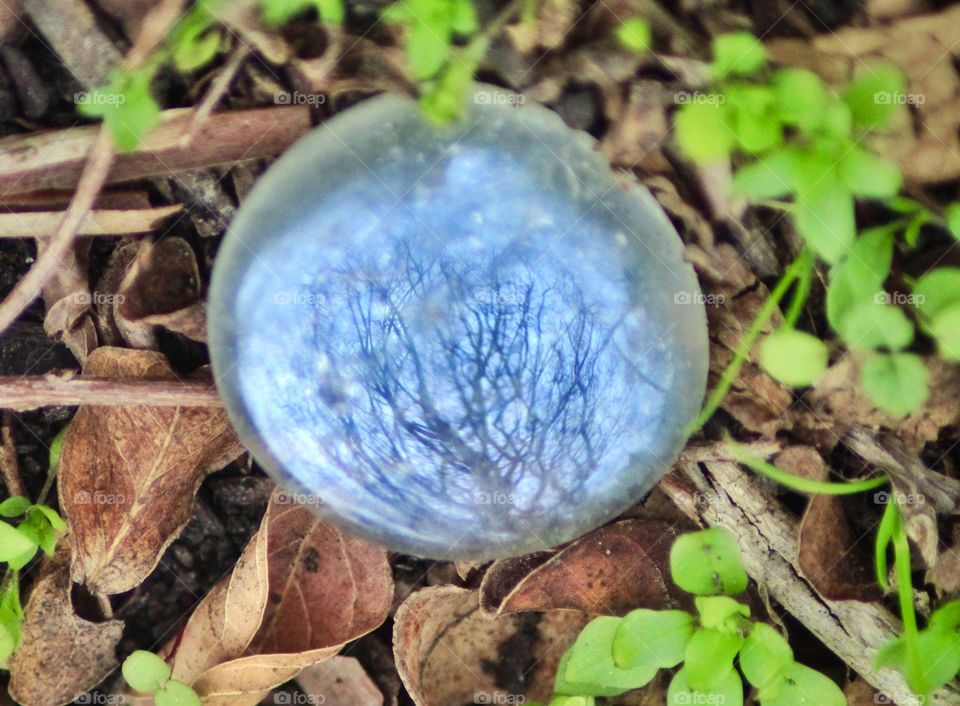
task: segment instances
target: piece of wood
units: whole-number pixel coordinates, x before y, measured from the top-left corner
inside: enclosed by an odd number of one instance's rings
[[[128,380],[83,376],[63,377],[51,374],[43,376],[0,376],[0,408],[21,411],[53,406],[95,405],[100,406],[128,406],[141,405],[159,407],[222,407],[223,403],[215,388],[209,384],[163,380]]]
[[[125,210],[107,209],[89,211],[77,229],[77,236],[102,236],[144,233],[151,232],[160,226],[166,218],[183,210],[182,204],[146,209]],[[63,217],[63,211],[46,211],[42,212],[0,213],[0,238],[49,237],[56,229]]]
[[[745,568],[754,580],[765,588],[771,598],[794,616],[836,655],[872,685],[892,698],[895,703],[915,703],[916,699],[898,672],[889,669],[875,670],[872,664],[878,649],[901,632],[899,620],[881,604],[852,601],[830,601],[820,596],[802,574],[798,565],[799,537],[798,521],[786,511],[778,499],[735,463],[722,461],[694,462],[680,461],[676,470],[664,479],[659,487],[670,496],[682,511],[701,525],[725,527],[734,534],[741,549]],[[960,693],[955,686],[949,685],[934,693],[928,703],[937,706],[954,706],[960,702]]]
[[[89,6],[80,0],[20,0],[20,4],[45,39],[61,59],[64,65],[84,87],[90,90],[108,83],[111,71],[120,65],[123,56],[112,42],[101,30],[94,15]]]
[[[200,126],[193,141],[186,140],[193,120],[193,109],[176,109],[163,112],[159,123],[135,150],[118,155],[107,179],[109,184],[225,165],[278,155],[311,128],[310,107],[305,106],[281,106],[216,113],[208,117]],[[84,163],[98,132],[98,126],[93,125],[0,138],[0,192],[7,195],[46,190],[71,190],[76,188]]]

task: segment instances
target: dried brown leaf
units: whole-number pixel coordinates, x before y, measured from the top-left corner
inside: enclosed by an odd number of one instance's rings
[[[42,289],[42,295],[47,308],[43,329],[52,338],[63,341],[82,365],[91,351],[98,346],[98,338],[91,312],[92,297],[87,276],[88,255],[90,247],[90,240],[81,240],[76,243],[61,260],[57,269]],[[44,240],[38,239],[38,254],[44,250]]]
[[[194,687],[204,700],[205,705],[239,706],[256,703],[273,688],[296,677],[301,670],[335,654],[347,643],[378,627],[388,614],[394,591],[393,581],[385,549],[346,534],[322,521],[307,508],[291,501],[288,494],[278,491],[273,495],[260,531],[267,537],[267,567],[258,564],[262,575],[266,571],[269,586],[258,631],[246,650],[247,654],[209,667],[193,681]],[[247,602],[251,596],[248,587],[240,597]],[[236,637],[246,637],[245,632],[234,629]],[[220,624],[204,620],[197,626]],[[239,603],[234,607],[237,614],[244,609]]]
[[[304,692],[316,702],[329,706],[383,706],[383,696],[358,660],[352,657],[337,656],[307,668],[297,677],[297,681]]]
[[[348,534],[322,521],[307,508],[291,501],[286,493],[276,492],[271,500],[269,536],[269,570],[270,598],[261,627],[251,648],[260,653],[290,653],[343,644],[378,627],[387,616],[393,596],[393,580],[385,550],[381,547]]]
[[[512,697],[518,703],[519,696],[547,701],[552,691],[553,679],[559,659],[589,618],[586,614],[569,611],[553,611],[543,614],[512,614],[490,619],[480,611],[477,592],[448,585],[423,589],[411,595],[396,612],[394,627],[394,651],[397,669],[411,697],[418,706],[447,706],[465,703],[498,703]]]
[[[171,237],[155,243],[143,242],[134,261],[129,268],[118,290],[114,312],[115,322],[127,343],[136,348],[156,348],[154,326],[160,325],[199,341],[206,340],[206,318],[205,305],[199,301],[201,292],[199,269],[194,252],[183,238]]]
[[[267,530],[270,514],[269,508],[257,533],[252,537],[230,575],[221,580],[204,598],[191,615],[179,639],[173,640],[167,652],[178,642],[172,668],[172,677],[187,683],[193,683],[203,672],[220,663],[241,657],[260,628],[268,597],[268,551]]]
[[[76,615],[70,599],[71,586],[68,551],[65,542],[55,556],[45,561],[25,607],[22,641],[10,661],[10,694],[17,702],[26,706],[51,706],[70,703],[104,679],[117,665],[115,650],[123,631],[123,622],[115,619],[95,624]]]
[[[927,401],[919,410],[904,418],[896,418],[876,408],[860,383],[859,364],[856,354],[848,354],[828,369],[804,399],[813,416],[829,417],[833,433],[830,438],[833,443],[853,428],[886,429],[896,433],[911,453],[917,454],[925,443],[937,439],[942,428],[960,422],[960,407],[956,404],[960,395],[960,368],[935,357],[925,358],[930,375],[930,395]],[[804,419],[800,423],[809,423]]]
[[[58,477],[59,497],[75,543],[71,569],[74,580],[86,583],[94,593],[115,594],[134,588],[153,570],[166,547],[173,541],[191,517],[194,495],[204,477],[235,459],[243,450],[223,410],[210,408],[80,407],[65,437]],[[163,356],[154,352],[102,347],[92,353],[84,369],[85,374],[110,378],[173,379],[177,377]]]
[[[481,603],[485,611],[493,614],[564,609],[611,614],[624,614],[637,607],[658,608],[675,607],[684,603],[684,595],[669,579],[669,549],[680,530],[675,523],[648,520],[628,519],[599,528],[552,554],[544,553],[496,561],[486,573],[480,587]]]

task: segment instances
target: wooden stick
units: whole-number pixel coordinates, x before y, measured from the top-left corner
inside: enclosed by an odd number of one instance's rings
[[[100,129],[74,196],[54,234],[29,271],[17,283],[0,305],[0,332],[4,331],[37,296],[75,240],[77,230],[89,212],[106,179],[115,152],[109,131],[104,124]]]
[[[158,208],[122,210],[112,209],[93,210],[86,214],[78,227],[77,236],[103,236],[142,233],[151,232],[159,227],[166,218],[182,210],[183,206],[178,204]],[[58,224],[64,216],[62,211],[0,213],[0,238],[20,238],[24,237],[45,238],[55,231]]]
[[[186,141],[194,119],[194,109],[186,108],[163,111],[160,122],[134,151],[118,155],[106,181],[110,184],[226,165],[273,156],[281,153],[312,127],[309,106],[277,106],[265,108],[221,112],[209,116],[199,125],[194,139]],[[7,198],[14,194],[46,190],[71,190],[76,187],[85,161],[98,132],[98,126],[82,126],[59,130],[0,138],[0,194]]]
[[[208,384],[163,380],[121,379],[103,378],[88,376],[60,377],[53,375],[39,376],[0,376],[0,408],[23,411],[52,406],[72,406],[81,405],[114,406],[196,407],[214,408],[223,407],[223,402],[215,388]]]

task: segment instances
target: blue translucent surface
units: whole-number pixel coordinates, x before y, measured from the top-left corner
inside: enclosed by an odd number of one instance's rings
[[[332,521],[400,551],[440,558],[488,558],[542,549],[565,541],[615,516],[646,493],[670,466],[683,442],[682,429],[700,407],[706,379],[707,343],[704,313],[692,268],[682,262],[682,244],[649,194],[637,186],[619,184],[582,134],[570,131],[546,108],[505,106],[493,93],[480,92],[462,123],[443,129],[424,124],[413,103],[393,96],[373,99],[342,113],[293,147],[258,183],[236,217],[217,257],[210,298],[211,349],[215,373],[235,425],[261,465]]]

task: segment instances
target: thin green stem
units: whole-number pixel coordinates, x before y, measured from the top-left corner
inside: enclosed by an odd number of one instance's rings
[[[923,669],[919,659],[918,646],[918,627],[913,598],[912,573],[909,542],[899,511],[896,511],[893,537],[894,557],[894,567],[897,579],[897,590],[907,654],[905,672],[908,683],[915,692],[921,691]]]
[[[805,266],[805,254],[801,254],[786,270],[766,300],[749,328],[739,342],[733,358],[724,370],[717,384],[709,396],[699,415],[684,429],[688,437],[703,427],[720,406],[738,375],[753,345],[768,322],[791,285],[799,276]]]
[[[801,268],[798,276],[797,283],[792,296],[789,308],[785,316],[785,325],[791,328],[795,327],[797,321],[807,300],[810,291],[813,275],[813,256],[806,250],[799,256],[798,260],[802,260]]]
[[[855,481],[838,483],[808,479],[783,470],[768,462],[756,456],[749,454],[744,447],[733,442],[727,441],[739,461],[755,472],[769,478],[786,487],[801,493],[831,495],[835,496],[862,493],[878,488],[888,483],[889,479],[885,476]]]
[[[898,512],[896,504],[891,498],[887,504],[878,527],[875,543],[875,569],[878,582],[884,592],[888,592],[890,588],[888,577],[889,569],[887,554],[888,547],[893,537],[898,520]]]

